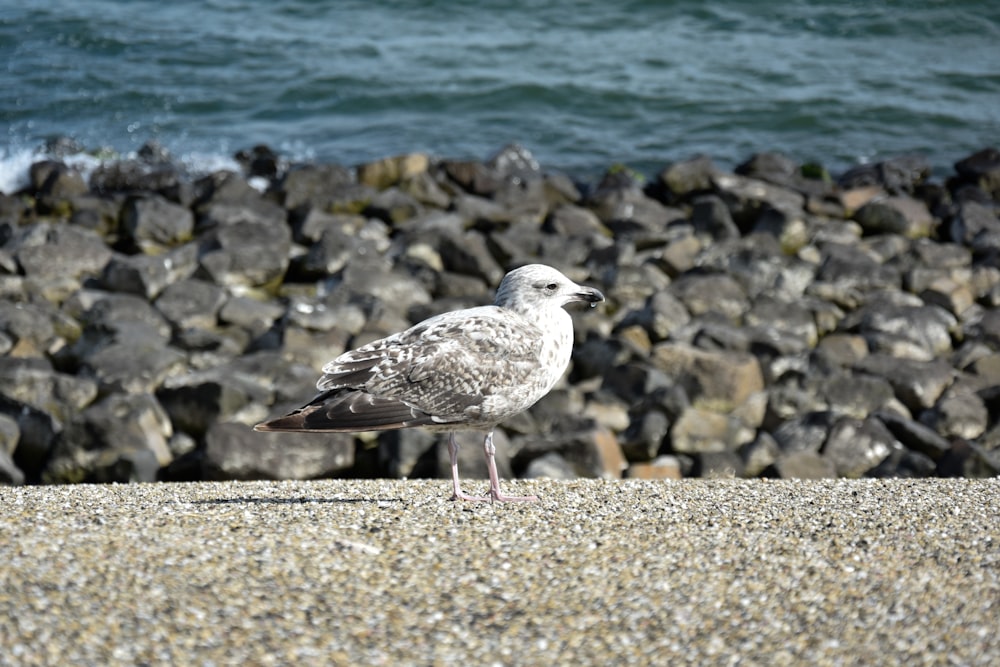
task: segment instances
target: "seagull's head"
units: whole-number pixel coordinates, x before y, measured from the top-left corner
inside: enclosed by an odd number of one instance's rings
[[[502,280],[496,294],[495,305],[528,315],[542,308],[561,307],[573,302],[584,302],[593,306],[604,300],[604,295],[597,289],[576,284],[560,272],[549,266],[538,264],[530,264],[511,271]]]

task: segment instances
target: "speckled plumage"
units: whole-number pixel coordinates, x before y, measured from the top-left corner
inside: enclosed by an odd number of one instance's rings
[[[492,482],[495,472],[492,450],[492,430],[497,424],[530,407],[551,390],[569,365],[573,341],[573,322],[563,306],[576,300],[593,304],[604,299],[598,290],[577,285],[551,267],[535,264],[509,272],[499,286],[494,305],[449,312],[428,319],[406,330],[345,353],[325,365],[317,387],[321,393],[306,405],[288,415],[257,425],[257,431],[327,431],[350,432],[423,426],[435,430],[488,429],[485,446],[491,471],[491,500],[506,500]],[[471,499],[460,492],[457,479],[457,445],[451,440],[455,497]]]

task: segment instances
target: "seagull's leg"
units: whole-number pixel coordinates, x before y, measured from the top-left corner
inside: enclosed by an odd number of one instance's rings
[[[450,435],[448,444],[453,482],[453,495],[450,500],[483,501],[492,501],[492,497],[472,496],[465,494],[460,487],[458,468],[458,454],[459,448],[454,431]]]
[[[484,450],[488,467],[490,482],[490,497],[491,501],[504,502],[518,501],[519,502],[530,502],[539,500],[537,496],[508,496],[501,493],[499,477],[495,461],[495,446],[493,442],[493,430],[491,429],[487,434],[484,441]]]

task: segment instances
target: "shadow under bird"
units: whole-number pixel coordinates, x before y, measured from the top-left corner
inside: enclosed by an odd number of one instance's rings
[[[345,353],[325,365],[317,386],[320,393],[307,404],[285,416],[255,425],[256,431],[317,432],[363,432],[417,427],[450,432],[449,448],[454,500],[483,501],[535,501],[537,496],[509,496],[502,493],[495,461],[493,430],[501,422],[531,407],[551,390],[567,370],[573,346],[573,322],[563,306],[577,301],[594,306],[605,299],[599,290],[577,284],[552,267],[533,263],[510,271],[500,282],[494,304],[439,314],[400,332]],[[490,480],[489,496],[471,496],[461,490],[458,469],[458,445],[454,432],[464,430],[485,430],[484,449]]]

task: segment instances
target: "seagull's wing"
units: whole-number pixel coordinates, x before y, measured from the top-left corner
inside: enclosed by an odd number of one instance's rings
[[[382,430],[412,426],[475,423],[484,400],[493,395],[512,391],[528,382],[539,366],[543,335],[540,329],[526,319],[490,305],[436,316],[407,330],[346,353],[327,364],[317,386],[322,392],[307,405],[287,416],[261,425],[261,430],[306,430],[349,431]]]

